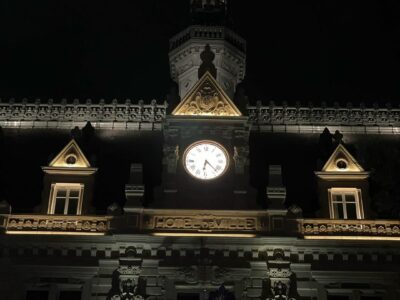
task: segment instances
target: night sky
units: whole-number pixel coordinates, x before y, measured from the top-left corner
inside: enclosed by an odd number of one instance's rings
[[[114,98],[122,100],[129,98],[135,102],[140,99],[164,101],[171,85],[168,61],[168,39],[190,24],[189,0],[101,1],[33,1],[1,0],[0,7],[0,96],[3,100],[13,97],[17,99],[53,98],[57,101],[62,98],[90,98],[95,102],[102,98],[109,102]],[[294,103],[299,100],[304,105],[311,101],[319,105],[323,100],[329,104],[335,101],[345,104],[350,101],[354,103],[365,102],[369,104],[378,101],[382,107],[388,101],[400,105],[400,2],[395,0],[369,1],[235,1],[231,3],[233,27],[248,43],[247,75],[243,84],[252,104],[257,100]]]

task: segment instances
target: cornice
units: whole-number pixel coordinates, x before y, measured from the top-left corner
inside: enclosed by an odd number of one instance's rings
[[[77,126],[83,126],[89,121],[96,129],[141,131],[146,130],[162,130],[161,122],[166,118],[167,103],[157,103],[155,99],[149,104],[144,104],[142,100],[135,104],[127,99],[123,104],[114,99],[111,103],[107,103],[103,100],[95,104],[90,99],[83,103],[76,99],[71,104],[64,100],[56,104],[52,99],[45,103],[38,101],[33,103],[26,100],[17,103],[12,99],[6,102],[0,102],[0,126],[4,128],[23,128],[71,129]],[[312,133],[321,133],[325,127],[334,130],[339,129],[342,133],[357,134],[400,134],[400,108],[388,106],[384,108],[378,107],[354,107],[350,105],[346,107],[308,106],[294,106],[276,105],[272,103],[265,105],[259,103],[255,106],[247,106],[247,114],[253,131],[266,132],[307,134]]]
[[[93,175],[97,170],[97,168],[90,168],[92,167],[87,168],[59,167],[42,167],[42,169],[45,173],[53,175],[67,175],[86,176]]]
[[[335,172],[314,172],[319,178],[327,180],[334,180],[332,181],[341,180],[345,180],[343,181],[350,180],[363,180],[368,178],[370,173],[365,171],[361,172],[354,172],[339,171]]]

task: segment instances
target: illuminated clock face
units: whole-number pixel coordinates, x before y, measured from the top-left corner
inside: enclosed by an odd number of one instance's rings
[[[188,173],[196,178],[203,180],[211,180],[219,177],[224,174],[228,167],[229,158],[226,150],[219,144],[215,142],[211,141],[201,141],[193,144],[188,147],[185,152],[183,159],[185,168]]]

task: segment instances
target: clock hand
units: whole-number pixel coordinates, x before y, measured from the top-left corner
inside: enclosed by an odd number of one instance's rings
[[[206,163],[216,172],[218,171],[206,160],[205,163],[206,165]]]

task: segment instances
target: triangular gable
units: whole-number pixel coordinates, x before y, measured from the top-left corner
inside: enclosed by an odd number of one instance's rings
[[[74,139],[72,139],[54,159],[50,162],[49,167],[60,167],[81,168],[91,168],[90,164],[86,158],[82,151]]]
[[[223,90],[211,74],[207,71],[187,94],[177,107],[173,110],[172,115],[209,116],[241,116],[242,114],[229,97]]]
[[[359,164],[356,160],[347,150],[342,144],[339,144],[322,169],[322,172],[364,172],[364,170]]]

